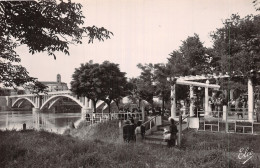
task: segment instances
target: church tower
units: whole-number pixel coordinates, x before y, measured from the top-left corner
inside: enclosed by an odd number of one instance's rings
[[[57,82],[60,83],[61,83],[61,75],[59,74],[57,74]]]

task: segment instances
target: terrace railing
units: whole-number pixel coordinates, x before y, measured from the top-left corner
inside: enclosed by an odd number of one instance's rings
[[[109,113],[111,114],[105,113],[87,113],[86,116],[86,121],[91,124],[103,122],[111,119],[126,120],[130,119],[131,118],[136,119],[134,120],[138,120],[142,119],[142,113],[136,113],[124,112],[121,112],[117,113]]]

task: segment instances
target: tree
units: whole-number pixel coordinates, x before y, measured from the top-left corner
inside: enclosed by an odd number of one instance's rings
[[[260,4],[259,0],[254,0],[253,3],[257,11],[259,11],[260,9]]]
[[[36,94],[38,95],[39,93],[43,93],[47,94],[48,90],[47,91],[48,86],[47,86],[42,83],[38,81],[33,82],[35,83],[27,83],[25,86],[26,89],[30,91],[31,94]]]
[[[170,74],[169,75],[173,77],[184,76],[188,75],[191,68],[190,66],[189,68],[189,64],[187,64],[186,60],[185,60],[183,55],[180,51],[176,50],[169,54],[170,56],[170,58],[168,58],[167,68],[170,70]]]
[[[142,64],[138,64],[137,67],[142,70],[141,75],[140,75],[138,80],[137,81],[137,86],[138,90],[137,90],[139,95],[141,99],[145,100],[149,103],[151,104],[151,105],[153,109],[153,98],[155,94],[156,88],[154,78],[154,65],[150,63],[151,64],[147,64],[143,65]]]
[[[141,79],[137,78],[130,78],[128,84],[128,88],[129,92],[128,97],[134,104],[138,104],[139,109],[141,104],[142,99],[139,93],[140,93],[140,88],[138,88],[138,83],[140,82],[139,80]]]
[[[207,61],[206,49],[203,45],[203,44],[200,40],[199,36],[196,34],[195,33],[193,37],[189,37],[184,41],[183,41],[181,46],[180,47],[180,51],[182,54],[185,61],[188,65],[188,67],[192,67],[196,69],[199,72],[204,72],[206,71],[206,67],[205,65]]]
[[[77,96],[86,97],[92,100],[94,108],[94,112],[96,112],[96,103],[100,100],[105,97],[105,95],[102,91],[102,82],[100,78],[100,76],[102,73],[100,71],[100,65],[96,63],[94,64],[90,61],[89,63],[83,64],[78,68],[76,68],[74,73],[72,76],[71,87],[71,91],[77,95]]]
[[[79,96],[87,97],[92,100],[94,107],[94,112],[96,112],[96,103],[100,100],[104,101],[108,105],[110,114],[110,105],[114,100],[118,104],[120,99],[128,94],[126,76],[125,78],[125,73],[120,71],[118,64],[111,63],[106,61],[101,64],[94,64],[90,61],[89,63],[83,64],[78,68],[76,68],[74,73],[72,77],[73,79],[71,83],[71,88],[72,92]]]
[[[162,108],[164,113],[165,103],[166,101],[167,103],[170,99],[170,85],[168,81],[167,82],[167,77],[169,77],[170,70],[169,72],[169,70],[165,64],[161,64],[159,63],[154,65],[154,78],[156,82],[156,95],[160,95],[158,96],[162,98]]]
[[[124,97],[129,93],[127,87],[127,81],[125,75],[125,73],[120,71],[119,66],[118,64],[112,63],[108,61],[104,61],[100,66],[99,71],[100,69],[100,73],[99,78],[101,82],[101,90],[104,95],[101,99],[102,100],[107,104],[109,109],[109,114],[110,112],[110,106],[112,102],[113,101],[117,103],[117,107],[119,108],[119,100],[123,97]]]
[[[103,28],[98,28],[95,26],[83,27],[84,21],[83,22],[84,17],[81,10],[82,5],[78,3],[72,3],[71,1],[58,3],[54,0],[48,1],[41,0],[39,1],[0,1],[0,53],[1,57],[0,64],[0,71],[1,69],[0,79],[4,86],[17,86],[29,82],[35,82],[36,78],[31,78],[25,68],[20,65],[14,65],[14,63],[19,63],[20,59],[14,49],[19,45],[27,45],[31,54],[34,54],[38,52],[46,52],[55,58],[56,60],[55,51],[60,51],[66,54],[69,54],[69,44],[82,44],[81,40],[85,36],[89,38],[89,43],[92,43],[94,39],[102,40],[109,38],[112,33]]]
[[[212,51],[212,62],[215,70],[224,73],[228,72],[232,79],[238,75],[245,79],[251,78],[251,71],[258,71],[260,66],[260,15],[252,16],[254,15],[249,15],[243,18],[236,14],[232,14],[230,19],[226,19],[223,23],[223,27],[217,29],[211,36],[214,43]],[[229,88],[235,89],[235,87],[240,85],[233,83],[232,84],[228,81]]]
[[[215,54],[212,56],[219,58],[218,63],[216,68],[223,72],[229,72],[232,76],[233,70],[236,75],[241,75],[248,76],[251,69],[252,70],[258,70],[259,66],[260,58],[259,54],[260,52],[260,15],[255,16],[249,15],[241,19],[239,15],[233,14],[228,21],[228,19],[223,23],[224,27],[218,29],[211,35],[214,43],[213,48],[215,50]]]
[[[171,58],[168,58],[168,62],[166,68],[170,70],[169,75],[171,77],[175,77],[191,75],[206,73],[210,71],[211,69],[209,62],[210,64],[210,57],[208,54],[209,52],[207,48],[203,46],[203,44],[200,40],[199,36],[195,33],[194,36],[190,37],[183,41],[181,46],[179,50],[176,50],[169,54]],[[188,96],[189,88],[186,86],[177,85],[176,88],[176,100],[186,99]]]
[[[207,53],[207,48],[203,46],[203,44],[200,40],[199,36],[196,34],[193,35],[195,36],[189,37],[186,40],[182,41],[182,45],[180,46],[179,50],[176,50],[169,54],[171,58],[168,58],[168,65],[170,69],[171,73],[171,76],[175,77],[180,76],[184,76],[189,75],[195,73],[197,74],[202,73],[207,73],[209,70],[209,65],[208,67],[210,60],[209,56]]]

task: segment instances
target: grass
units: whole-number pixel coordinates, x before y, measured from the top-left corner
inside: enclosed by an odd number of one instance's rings
[[[175,148],[169,148],[162,146],[146,144],[136,144],[132,143],[128,144],[120,142],[120,131],[118,128],[118,122],[112,121],[90,127],[82,123],[79,129],[75,129],[67,130],[66,135],[59,135],[43,131],[35,131],[31,130],[25,131],[0,131],[0,149],[1,153],[0,158],[0,167],[78,167],[109,167],[113,168],[122,167],[132,168],[141,167],[161,168],[174,167],[217,167],[259,167],[260,160],[257,154],[244,165],[240,162],[242,161],[237,158],[240,147],[250,147],[256,153],[260,153],[258,145],[260,138],[259,136],[250,136],[230,134],[211,133],[188,131],[184,134],[183,148],[179,149]]]

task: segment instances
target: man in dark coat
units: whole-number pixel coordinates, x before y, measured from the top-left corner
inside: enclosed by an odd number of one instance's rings
[[[125,124],[123,127],[123,136],[124,142],[130,142],[131,136],[131,129],[130,122],[131,121],[127,120],[126,119]]]
[[[145,126],[143,125],[141,125],[141,131],[142,139],[145,139]],[[141,120],[140,122],[142,122]]]
[[[175,144],[177,137],[177,133],[178,131],[177,126],[176,126],[173,118],[170,118],[170,120],[169,133],[171,134],[170,138],[171,139],[167,141],[168,143],[167,142],[168,147],[174,147],[175,145]]]
[[[135,141],[136,140],[135,135],[135,131],[136,125],[133,118],[131,118],[130,121],[131,121],[130,126],[131,127],[129,131],[130,133],[129,132],[130,136],[130,140]]]

